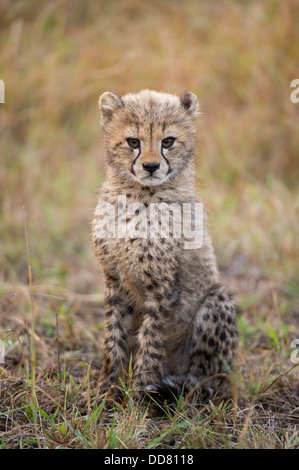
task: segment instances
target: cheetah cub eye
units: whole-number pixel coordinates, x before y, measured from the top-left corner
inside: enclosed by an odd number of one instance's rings
[[[168,149],[172,147],[175,141],[175,138],[171,137],[169,137],[162,140],[162,147],[166,149]]]
[[[127,141],[128,145],[133,149],[136,149],[140,147],[140,140],[136,138],[128,138]]]

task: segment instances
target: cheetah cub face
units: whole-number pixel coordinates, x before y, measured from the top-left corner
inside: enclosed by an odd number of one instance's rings
[[[159,93],[154,91],[144,90],[136,94],[127,94],[121,98],[110,92],[103,93],[99,101],[101,113],[101,124],[104,131],[104,138],[107,151],[107,162],[111,170],[123,179],[136,181],[144,186],[156,186],[179,176],[186,163],[192,156],[195,144],[195,129],[193,119],[198,113],[198,102],[196,96],[190,92],[185,93],[181,98],[165,93]]]

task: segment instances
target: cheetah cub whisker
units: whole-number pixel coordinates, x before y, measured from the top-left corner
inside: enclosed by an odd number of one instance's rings
[[[196,140],[195,119],[199,113],[197,96],[188,91],[180,98],[171,94],[144,90],[135,94],[130,93],[122,97],[110,92],[103,93],[99,101],[106,150],[107,178],[99,191],[98,202],[92,224],[92,237],[96,256],[105,279],[105,299],[106,325],[100,391],[113,397],[117,396],[121,379],[126,380],[130,358],[132,358],[134,386],[141,393],[157,393],[165,398],[177,396],[181,393],[192,394],[197,399],[210,399],[214,396],[230,396],[230,381],[225,379],[231,373],[238,346],[235,307],[230,295],[220,283],[205,210],[199,217],[194,205],[202,204],[195,191],[193,160]],[[186,204],[190,206],[187,223],[201,233],[199,246],[190,245],[183,226],[186,221],[182,215]],[[154,219],[149,216],[153,206],[159,207],[155,216],[156,228],[154,235],[148,224]],[[99,228],[114,222],[115,216],[119,219],[112,230],[107,229],[104,236]],[[124,232],[122,224],[133,224],[134,230]],[[167,232],[163,231],[163,225],[167,224]]]

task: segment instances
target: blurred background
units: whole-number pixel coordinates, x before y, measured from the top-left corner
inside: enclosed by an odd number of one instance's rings
[[[274,285],[285,299],[284,308],[294,312],[294,303],[298,296],[299,126],[299,105],[291,102],[291,81],[299,76],[299,3],[295,0],[242,1],[158,0],[97,1],[61,0],[46,1],[0,0],[0,78],[5,82],[5,103],[0,105],[0,239],[0,278],[2,289],[7,285],[28,284],[28,262],[26,237],[28,241],[33,283],[59,286],[83,293],[102,292],[101,278],[94,259],[90,239],[90,222],[96,202],[96,191],[104,179],[105,169],[97,101],[101,93],[108,90],[121,94],[147,88],[179,94],[189,89],[198,95],[201,109],[198,137],[199,141],[195,159],[199,190],[210,213],[212,231],[221,273],[237,293],[241,307],[254,302],[255,290],[266,279],[266,292]]]

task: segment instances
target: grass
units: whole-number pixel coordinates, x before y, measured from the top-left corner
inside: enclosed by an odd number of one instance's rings
[[[5,363],[0,365],[0,447],[5,448],[140,448],[144,449],[215,448],[298,448],[299,396],[298,369],[291,359],[291,341],[298,337],[299,288],[298,225],[299,199],[298,182],[298,128],[299,106],[290,101],[290,82],[298,76],[297,56],[299,9],[296,1],[241,2],[237,1],[209,2],[167,0],[163,2],[73,1],[71,9],[66,2],[6,1],[0,4],[0,77],[5,83],[5,104],[0,104],[0,240],[0,332],[5,348]],[[240,348],[235,377],[234,403],[191,404],[180,398],[171,407],[157,406],[156,412],[132,402],[131,389],[124,389],[125,404],[107,410],[97,394],[105,321],[103,307],[103,282],[94,260],[89,236],[90,222],[96,199],[96,190],[105,178],[102,143],[98,127],[97,99],[106,89],[120,94],[150,88],[178,93],[188,89],[198,94],[201,104],[198,150],[195,159],[199,190],[210,213],[211,228],[222,278],[234,293],[238,309]]]

